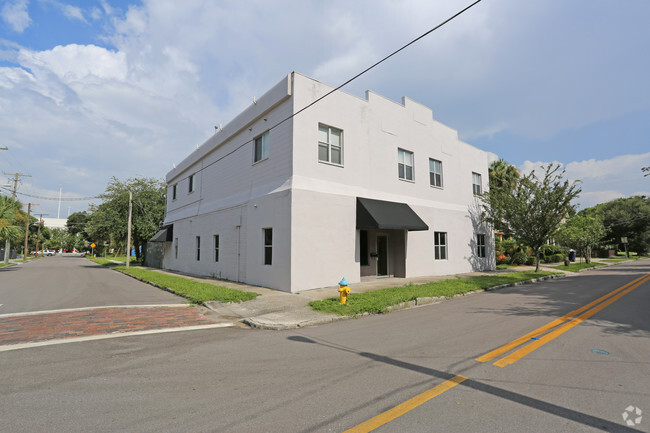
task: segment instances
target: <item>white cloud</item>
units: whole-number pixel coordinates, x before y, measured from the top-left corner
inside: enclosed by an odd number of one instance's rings
[[[106,47],[70,43],[40,51],[7,45],[0,57],[16,63],[15,68],[0,68],[0,121],[0,128],[8,145],[34,152],[24,158],[36,161],[53,152],[66,164],[35,165],[33,171],[84,196],[101,192],[110,176],[125,178],[136,174],[161,177],[213,132],[213,124],[226,123],[290,71],[295,70],[336,86],[467,5],[465,1],[432,2],[428,0],[382,1],[378,0],[282,1],[217,2],[206,0],[175,2],[145,0],[125,11],[112,7],[110,1],[102,0],[83,10],[56,0],[41,0],[67,15],[51,14],[69,26],[94,19],[88,27],[102,28],[106,33],[96,36]],[[648,56],[639,56],[647,38],[629,36],[645,27],[643,6],[624,6],[599,3],[592,7],[593,20],[577,19],[582,3],[505,1],[484,2],[369,72],[343,90],[362,95],[367,88],[397,101],[404,95],[433,108],[436,118],[458,130],[463,138],[494,136],[505,132],[531,138],[550,135],[650,106],[649,81],[645,79],[650,62]],[[583,197],[591,200],[640,190],[638,178],[633,189],[622,172],[637,173],[632,167],[634,156],[603,161],[595,150],[582,161],[568,162],[553,152],[549,158],[563,161],[568,175],[584,180]],[[2,19],[23,30],[31,24],[25,0],[4,2]],[[602,33],[599,26],[610,18],[618,31]],[[527,161],[521,167],[526,171],[542,164]],[[9,6],[21,13],[7,21]],[[553,18],[554,32],[548,36],[545,26]]]
[[[21,33],[30,25],[32,21],[27,10],[28,6],[28,0],[16,0],[14,1],[8,1],[5,3],[0,11],[0,15],[4,21],[12,27],[14,31]]]
[[[78,20],[83,22],[87,22],[87,21],[84,16],[82,11],[81,8],[69,5],[61,5],[63,14],[69,19]]]
[[[636,195],[645,195],[650,196],[650,179],[642,176],[641,167],[650,165],[650,153],[634,155],[622,155],[606,160],[597,160],[593,159],[581,161],[574,161],[564,165],[556,161],[552,162],[559,165],[566,170],[565,177],[571,181],[580,181],[582,192],[577,200],[581,209],[618,198]],[[518,168],[522,174],[528,174],[534,169],[538,175],[542,171],[541,167],[550,163],[540,161],[534,162],[526,161]],[[646,190],[638,189],[645,184]]]

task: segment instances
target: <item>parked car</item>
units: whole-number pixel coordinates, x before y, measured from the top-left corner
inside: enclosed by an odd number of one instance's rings
[[[55,250],[51,250],[47,249],[48,250],[45,250],[41,253],[45,256],[53,256],[57,253],[56,252]]]

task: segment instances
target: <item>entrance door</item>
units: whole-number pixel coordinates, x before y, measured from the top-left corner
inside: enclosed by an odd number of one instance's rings
[[[388,241],[387,236],[383,235],[377,235],[377,277],[385,276],[389,276],[388,255]]]

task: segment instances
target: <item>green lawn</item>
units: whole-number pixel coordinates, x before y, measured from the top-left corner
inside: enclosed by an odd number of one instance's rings
[[[589,264],[584,262],[582,263],[573,263],[568,266],[563,265],[552,266],[555,268],[561,270],[573,272],[577,272],[581,270],[586,269],[597,267],[606,265],[602,263],[593,262]]]
[[[201,303],[209,301],[230,302],[241,302],[250,300],[256,298],[259,294],[251,292],[247,292],[207,283],[196,282],[187,278],[165,274],[158,272],[145,269],[135,266],[131,267],[127,270],[125,266],[100,258],[90,258],[94,262],[105,266],[112,267],[119,271],[132,276],[144,282],[151,283],[169,290],[186,298],[195,303]]]
[[[420,285],[410,285],[360,293],[350,293],[347,304],[339,304],[339,298],[330,298],[320,301],[314,301],[309,304],[314,310],[342,315],[357,315],[365,313],[383,313],[388,311],[388,307],[426,297],[451,297],[455,295],[488,288],[500,285],[524,281],[555,274],[549,271],[527,271],[498,275],[451,279]]]

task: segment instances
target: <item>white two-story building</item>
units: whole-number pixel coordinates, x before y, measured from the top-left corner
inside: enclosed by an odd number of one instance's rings
[[[488,177],[488,154],[459,140],[456,131],[434,120],[430,109],[404,97],[400,104],[368,91],[365,100],[338,90],[311,106],[308,106],[334,88],[297,73],[291,73],[215,134],[167,174],[167,211],[164,228],[151,240],[164,242],[163,268],[293,292],[335,285],[344,277],[351,283],[370,278],[440,275],[495,269],[493,230],[480,223],[476,193],[486,188]]]

